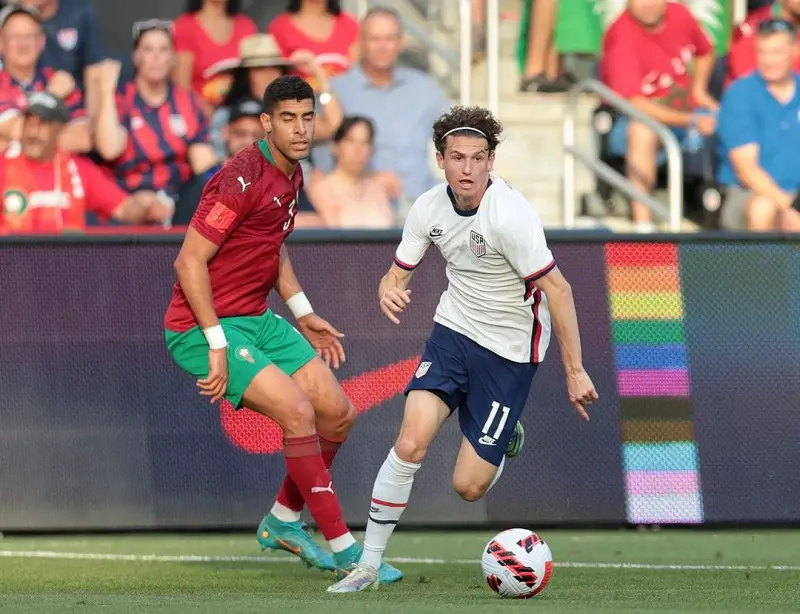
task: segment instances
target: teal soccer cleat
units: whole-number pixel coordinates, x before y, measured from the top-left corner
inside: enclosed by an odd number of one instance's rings
[[[313,539],[303,523],[299,522],[282,522],[270,513],[263,519],[258,528],[257,540],[262,550],[271,550],[275,551],[282,550],[298,556],[308,567],[326,571],[337,571],[337,566],[333,555],[324,551]]]
[[[337,576],[339,580],[344,579],[353,569],[357,567],[363,551],[362,545],[357,542],[345,550],[334,555],[336,566]],[[404,577],[404,572],[383,561],[378,571],[378,582],[381,584],[388,584],[396,582],[400,580]]]
[[[525,441],[525,432],[521,422],[518,421],[515,426],[515,430],[510,440],[506,450],[505,455],[508,458],[514,458],[520,453]]]

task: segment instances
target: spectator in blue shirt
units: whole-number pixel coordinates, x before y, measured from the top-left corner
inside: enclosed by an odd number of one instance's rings
[[[433,122],[450,107],[450,103],[438,83],[428,75],[420,71],[396,66],[404,41],[401,19],[391,8],[373,8],[364,18],[361,28],[361,62],[347,73],[332,80],[332,88],[339,100],[345,115],[366,116],[375,126],[374,155],[371,168],[384,180],[392,198],[396,200],[413,200],[435,185],[430,147]],[[315,164],[328,172],[332,167],[332,161],[317,151],[312,157]]]
[[[720,143],[721,163],[718,178],[721,184],[727,186],[727,193],[721,216],[722,225],[729,229],[747,228],[758,231],[782,230],[788,232],[800,232],[800,213],[794,208],[800,189],[800,164],[796,153],[800,150],[800,79],[792,70],[798,37],[792,24],[784,19],[771,18],[760,23],[756,36],[757,72],[736,81],[728,88],[721,105],[718,134]]]
[[[77,85],[83,91],[89,115],[93,115],[98,101],[96,88],[93,82],[99,76],[100,64],[106,57],[100,26],[92,3],[88,0],[21,0],[20,4],[38,9],[46,35],[46,45],[42,57],[42,64],[73,75]]]

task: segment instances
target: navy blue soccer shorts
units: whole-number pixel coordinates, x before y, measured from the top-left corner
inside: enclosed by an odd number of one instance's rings
[[[414,390],[430,391],[440,397],[453,413],[458,408],[460,429],[480,457],[495,466],[499,466],[527,400],[537,365],[530,363],[519,363],[506,359],[479,345],[467,337],[437,323],[427,341],[419,367],[406,389],[406,394]]]

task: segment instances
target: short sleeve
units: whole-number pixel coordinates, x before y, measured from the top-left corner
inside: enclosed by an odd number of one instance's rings
[[[260,182],[252,180],[253,185],[248,185],[243,191],[241,176],[246,184],[251,180],[246,171],[235,166],[227,165],[213,177],[204,190],[197,208],[189,225],[205,238],[220,247],[234,230],[239,226],[249,213],[257,196],[261,191],[255,184]]]
[[[758,125],[756,119],[751,111],[752,106],[749,102],[746,89],[747,82],[741,80],[736,82],[727,90],[722,99],[718,116],[718,123],[717,134],[723,148],[729,152],[739,147],[758,142]]]
[[[396,251],[394,262],[400,268],[407,271],[413,271],[419,264],[431,243],[422,215],[422,209],[418,201],[410,210],[405,222],[401,242]]]
[[[713,51],[713,46],[707,34],[703,28],[698,22],[696,18],[687,10],[689,23],[688,24],[691,35],[692,43],[695,48],[695,57],[702,57]]]
[[[94,9],[91,3],[87,3],[84,7],[84,13],[81,36],[83,41],[82,58],[82,65],[85,67],[94,65],[99,63],[105,59],[105,50],[99,23]]]
[[[175,50],[178,53],[194,53],[194,44],[195,38],[190,21],[193,16],[185,14],[177,18],[174,23],[173,31]]]
[[[77,157],[74,160],[80,175],[86,196],[86,207],[94,213],[103,221],[107,221],[127,198],[128,194],[117,185],[110,176],[87,158]]]
[[[517,200],[512,207],[503,208],[506,214],[499,226],[499,246],[506,259],[519,276],[529,285],[544,276],[555,268],[555,261],[546,241],[540,218],[533,206],[518,195]]]
[[[628,99],[641,95],[641,85],[643,76],[635,49],[622,41],[611,46],[602,60],[602,77],[606,85],[621,96]]]

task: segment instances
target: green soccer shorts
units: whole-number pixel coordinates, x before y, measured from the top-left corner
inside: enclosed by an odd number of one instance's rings
[[[243,395],[255,375],[272,363],[289,376],[316,357],[316,352],[302,334],[283,318],[268,310],[262,316],[229,317],[221,318],[220,322],[228,342],[227,353],[229,373],[225,398],[238,410],[241,406]],[[208,377],[208,344],[201,329],[197,326],[182,333],[165,330],[167,348],[178,365],[198,380]]]

